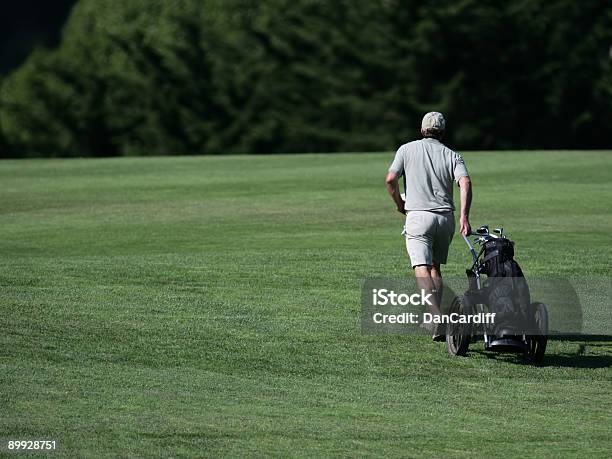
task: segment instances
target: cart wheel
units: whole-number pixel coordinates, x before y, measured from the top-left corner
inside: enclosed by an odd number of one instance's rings
[[[541,363],[544,357],[547,345],[548,323],[548,313],[545,304],[541,303],[534,303],[531,305],[534,312],[535,320],[535,324],[539,331],[539,335],[531,335],[527,337],[528,348],[524,356],[526,361],[533,363]]]
[[[470,324],[448,324],[447,331],[446,340],[448,352],[453,355],[460,356],[465,356],[468,350],[470,341],[471,329]],[[470,301],[464,296],[456,296],[453,300],[448,314],[457,313],[461,315],[472,314],[472,307]]]

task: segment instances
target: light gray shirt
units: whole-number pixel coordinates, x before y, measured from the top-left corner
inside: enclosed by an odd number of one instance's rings
[[[389,170],[405,177],[405,210],[422,210],[440,212],[454,211],[453,194],[453,182],[458,182],[460,177],[468,176],[468,172],[462,157],[436,139],[426,138],[404,144],[399,148]]]

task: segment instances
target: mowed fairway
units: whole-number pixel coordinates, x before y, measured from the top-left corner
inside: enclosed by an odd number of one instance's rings
[[[0,438],[7,439],[56,439],[60,454],[68,456],[188,455],[371,456],[457,457],[536,456],[608,457],[612,448],[612,341],[551,341],[543,367],[527,366],[514,357],[488,358],[479,342],[467,358],[451,358],[443,345],[422,337],[360,335],[360,284],[365,277],[409,275],[401,233],[402,221],[385,192],[383,178],[393,154],[357,154],[8,161],[0,162],[0,293]],[[612,152],[485,152],[464,154],[475,188],[472,224],[503,225],[517,245],[517,258],[527,275],[612,275]],[[445,274],[463,275],[469,256],[459,237],[454,240]]]

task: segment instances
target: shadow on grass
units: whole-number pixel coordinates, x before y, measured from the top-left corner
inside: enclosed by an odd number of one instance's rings
[[[556,367],[589,368],[591,369],[612,367],[612,355],[584,355],[588,346],[593,348],[612,347],[612,337],[609,335],[597,335],[578,334],[574,335],[555,335],[549,336],[549,341],[556,341],[581,343],[576,353],[549,354],[545,354],[543,362],[535,365],[540,367]],[[533,365],[535,364],[525,361],[522,354],[504,353],[500,353],[476,349],[470,349],[470,352],[482,355],[490,359],[500,360],[505,362],[526,365]]]
[[[588,368],[592,369],[599,368],[607,368],[612,366],[612,356],[598,356],[570,354],[556,354],[554,355],[545,356],[543,362],[537,366],[552,367],[561,367],[584,368]]]
[[[591,369],[612,367],[612,356],[602,355],[597,356],[576,354],[556,354],[544,356],[543,362],[536,364],[526,361],[521,354],[511,353],[500,353],[482,350],[470,350],[470,353],[480,354],[489,359],[499,360],[504,362],[522,365],[529,365],[541,367],[560,367],[583,368],[587,368]]]
[[[609,342],[612,346],[612,335],[586,334],[571,334],[571,335],[560,334],[558,335],[549,335],[548,338],[550,340],[570,342],[583,342],[587,343],[598,342]]]
[[[612,336],[608,335],[577,334],[573,335],[552,335],[548,337],[550,341],[554,340],[556,341],[581,343],[576,354],[565,353],[561,354],[546,355],[541,365],[544,366],[552,366],[582,368],[605,368],[612,367],[612,355],[584,355],[587,347],[612,347]]]

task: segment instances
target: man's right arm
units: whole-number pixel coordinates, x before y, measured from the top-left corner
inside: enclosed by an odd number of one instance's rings
[[[402,153],[404,147],[402,145],[397,151],[394,159],[390,167],[385,180],[386,187],[397,208],[400,213],[405,214],[405,203],[401,196],[398,181],[404,170],[404,157]]]
[[[395,203],[398,211],[403,214],[406,214],[405,207],[405,203],[401,196],[399,188],[398,179],[398,174],[392,171],[387,174],[385,181],[386,186],[389,194]]]
[[[461,234],[466,236],[470,234],[471,228],[469,221],[469,215],[472,199],[472,188],[471,181],[468,175],[460,177],[458,182],[460,189],[460,201],[461,205],[460,222],[460,230]]]

